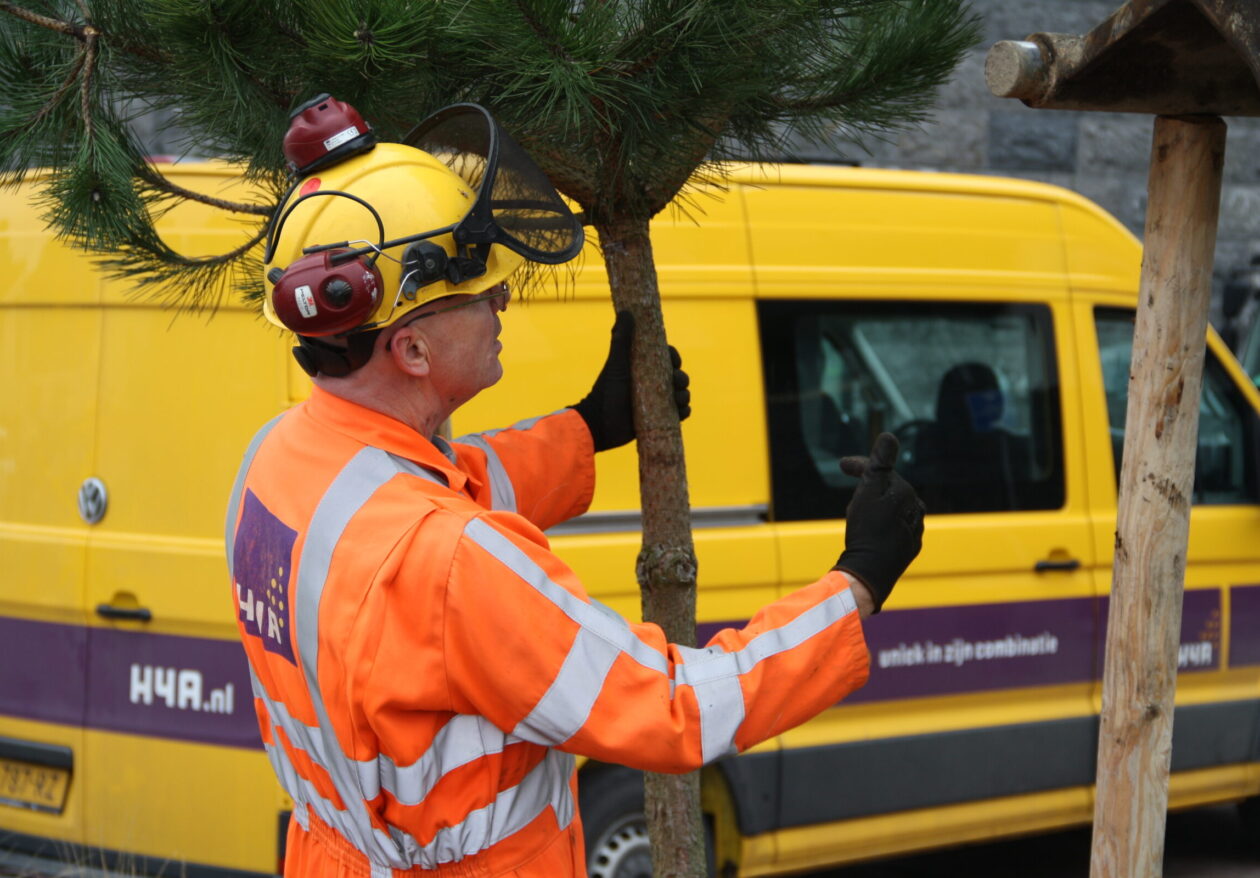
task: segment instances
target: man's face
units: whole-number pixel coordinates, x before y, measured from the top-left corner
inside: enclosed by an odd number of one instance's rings
[[[469,295],[451,296],[427,304],[413,320],[428,342],[430,357],[430,380],[445,402],[453,408],[465,403],[482,390],[495,384],[502,376],[503,371],[499,356],[502,346],[498,338],[502,326],[499,314],[506,309],[510,295],[505,283],[478,296]],[[482,295],[500,293],[482,299]]]

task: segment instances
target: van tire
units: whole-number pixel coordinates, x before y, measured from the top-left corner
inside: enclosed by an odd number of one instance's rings
[[[1260,795],[1245,800],[1239,803],[1238,809],[1243,836],[1249,849],[1256,854],[1260,854]]]
[[[652,872],[650,849],[644,813],[643,777],[640,772],[617,766],[588,768],[579,778],[579,801],[585,840],[588,878],[650,878]]]
[[[651,852],[644,811],[643,774],[638,771],[619,766],[599,766],[591,765],[579,776],[579,804],[585,840],[588,878],[652,878]],[[714,875],[714,850],[710,820],[705,816],[705,846],[708,875]]]

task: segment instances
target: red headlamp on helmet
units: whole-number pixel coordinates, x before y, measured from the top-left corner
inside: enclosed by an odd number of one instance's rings
[[[298,175],[302,176],[371,149],[377,142],[376,136],[355,108],[326,94],[322,94],[293,110],[289,128],[283,140],[283,152],[291,167]]]

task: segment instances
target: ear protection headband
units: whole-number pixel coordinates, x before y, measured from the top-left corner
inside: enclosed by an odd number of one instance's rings
[[[297,198],[281,215],[269,240],[264,257],[264,264],[271,260],[284,225],[294,209],[307,200],[317,197],[345,197],[360,204],[371,213],[377,224],[379,242],[376,247],[358,251],[350,250],[348,242],[304,248],[302,257],[285,268],[273,267],[266,278],[273,286],[271,301],[277,317],[285,326],[302,336],[327,336],[343,333],[362,325],[374,311],[383,292],[383,281],[376,262],[385,246],[383,222],[379,214],[369,203],[355,195],[337,190],[318,190]]]
[[[346,197],[365,207],[376,221],[379,241],[373,245],[352,249],[348,241],[305,247],[302,256],[286,268],[272,267],[266,278],[273,286],[271,300],[277,319],[299,335],[316,337],[342,334],[362,327],[377,308],[384,284],[376,263],[384,250],[409,243],[402,257],[403,280],[399,295],[413,301],[419,288],[444,279],[454,286],[486,274],[485,254],[449,256],[442,246],[428,239],[455,231],[459,224],[387,241],[381,215],[365,200],[345,191],[326,189],[308,193],[293,201],[276,222],[264,255],[264,265],[272,259],[285,223],[299,204],[316,197]]]
[[[414,301],[420,288],[444,280],[454,287],[485,274],[492,244],[501,246],[535,262],[555,265],[569,260],[580,251],[584,239],[581,225],[544,174],[483,107],[473,104],[457,104],[438,111],[411,131],[403,142],[444,162],[477,193],[465,215],[451,225],[386,241],[382,216],[370,203],[348,192],[329,189],[306,193],[291,203],[278,218],[268,238],[263,264],[270,264],[285,222],[299,204],[313,197],[346,197],[364,206],[377,222],[378,238],[376,244],[345,241],[303,248],[303,256],[285,268],[273,267],[266,278],[273,286],[270,300],[277,319],[305,340],[370,330],[388,322],[388,318],[367,323],[377,311],[386,292],[376,263],[384,251],[403,245],[401,286],[394,296]],[[296,110],[285,143],[286,155],[299,173],[329,166],[375,147],[375,138],[352,107],[323,95]],[[455,245],[454,255],[432,239],[450,233]],[[285,203],[301,181],[286,193]],[[323,349],[342,350],[324,342]]]
[[[382,294],[382,278],[375,266],[379,251],[354,259],[339,258],[346,248],[308,248],[302,257],[284,269],[272,268],[266,279],[274,286],[271,302],[279,321],[300,335],[324,336],[342,333],[366,321]],[[301,105],[290,114],[290,124],[283,141],[283,153],[297,179],[373,149],[378,139],[354,107],[323,93]],[[293,203],[273,226],[267,241],[264,264],[270,262],[285,221],[299,203],[316,194],[347,197],[363,205],[375,217],[381,241],[385,231],[379,214],[366,202],[350,193],[326,191],[303,196]],[[286,203],[297,185],[296,181],[281,203]]]

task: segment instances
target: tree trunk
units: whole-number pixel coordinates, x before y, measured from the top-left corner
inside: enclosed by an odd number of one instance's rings
[[[1162,870],[1180,624],[1206,328],[1225,141],[1225,123],[1210,117],[1156,118],[1151,159],[1143,266],[1134,336],[1103,685],[1091,867],[1091,878],[1158,878]]]
[[[642,517],[642,545],[635,571],[642,594],[643,620],[660,625],[670,642],[695,646],[695,593],[697,566],[690,528],[689,500],[681,431],[673,397],[672,376],[647,219],[596,222],[615,309],[632,311],[636,322],[632,359],[634,413],[637,439]],[[706,872],[700,804],[699,772],[682,775],[647,774],[645,780],[647,824],[652,845],[653,874],[658,878],[703,878]]]

